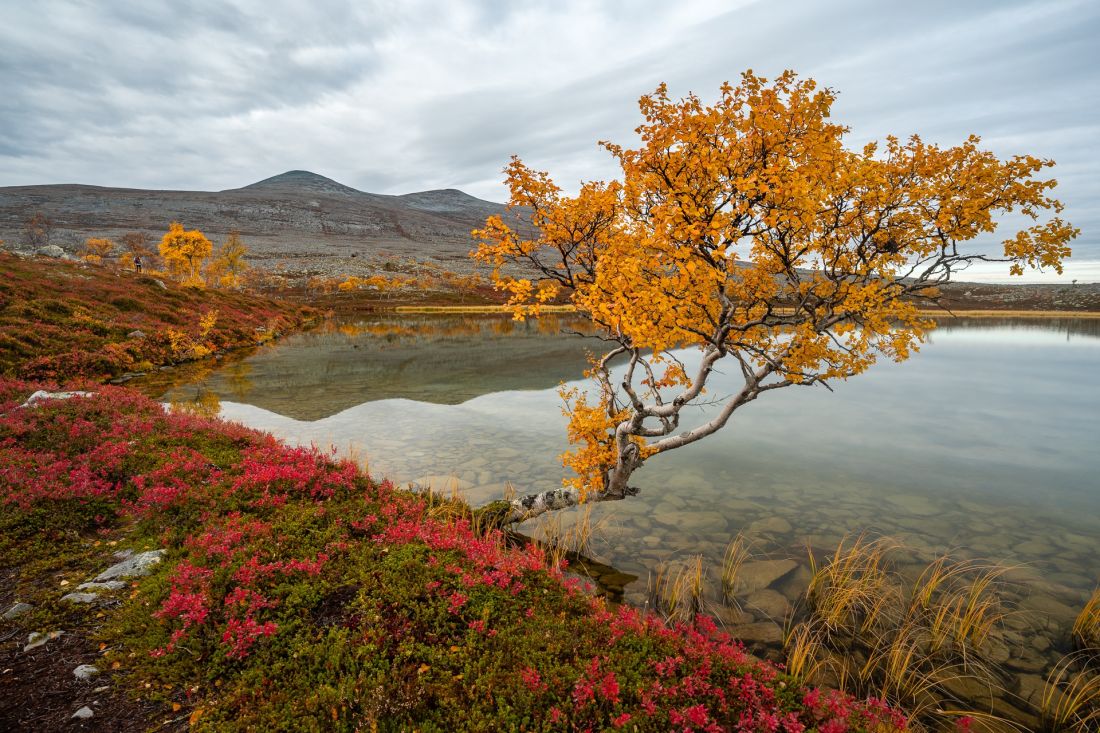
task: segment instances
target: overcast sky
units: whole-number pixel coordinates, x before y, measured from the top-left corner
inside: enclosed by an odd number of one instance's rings
[[[665,81],[676,96],[692,91],[712,100],[720,83],[749,68],[769,77],[788,67],[840,91],[833,118],[852,127],[851,144],[912,133],[948,146],[975,132],[999,155],[1027,153],[1055,159],[1067,218],[1082,229],[1069,276],[1100,281],[1100,118],[1100,2],[1093,0],[979,1],[794,0],[734,2],[648,0],[641,2],[371,1],[195,0],[187,3],[0,0],[0,185],[74,182],[112,186],[216,190],[237,187],[291,169],[311,170],[363,190],[389,194],[452,186],[489,200],[505,200],[500,171],[512,153],[550,173],[567,189],[580,180],[613,177],[616,171],[597,139],[632,143],[639,96]],[[972,274],[997,279],[1005,268]]]

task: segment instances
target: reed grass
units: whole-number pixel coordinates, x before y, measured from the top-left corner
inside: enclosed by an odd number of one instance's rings
[[[1046,680],[1046,687],[1040,704],[1041,716],[1044,731],[1071,731],[1075,733],[1095,733],[1100,730],[1100,673],[1088,668],[1089,659],[1087,654],[1079,652],[1065,657],[1053,668]]]
[[[739,533],[727,546],[724,552],[721,573],[722,592],[724,601],[728,604],[737,606],[734,596],[740,571],[745,562],[751,557],[744,535]]]
[[[951,708],[977,703],[982,727],[1001,720],[989,710],[995,691],[1001,690],[998,670],[989,660],[988,643],[1006,614],[1001,577],[1007,570],[999,566],[941,556],[929,564],[912,583],[906,583],[893,567],[892,556],[898,545],[887,538],[872,539],[862,535],[842,540],[834,553],[820,561],[810,552],[811,581],[803,598],[803,619],[788,629],[784,639],[788,672],[807,683],[832,684],[855,695],[880,697],[910,712],[916,729],[950,727],[952,721],[967,712]],[[980,701],[961,701],[956,690],[976,687],[989,689],[987,705]]]
[[[870,540],[864,535],[859,535],[848,544],[843,539],[830,559],[820,566],[811,551],[809,557],[812,576],[806,594],[806,600],[815,618],[831,633],[845,632],[851,634],[872,628],[895,594],[888,570],[888,554],[895,545],[885,538]]]
[[[659,564],[647,580],[647,606],[664,618],[666,622],[692,622],[703,609],[706,583],[706,573],[702,555],[693,555],[685,561],[678,563],[674,566]]]
[[[1082,649],[1089,649],[1094,656],[1100,654],[1100,587],[1098,587],[1084,606],[1082,610],[1076,618],[1072,630],[1072,636],[1075,643]]]
[[[553,512],[545,516],[539,529],[541,540],[546,549],[548,565],[552,568],[561,568],[565,566],[570,555],[585,556],[593,554],[595,540],[600,534],[609,518],[606,514],[597,521],[592,520],[593,505],[585,503],[576,510],[576,519],[571,526],[566,527],[563,520],[564,512]]]

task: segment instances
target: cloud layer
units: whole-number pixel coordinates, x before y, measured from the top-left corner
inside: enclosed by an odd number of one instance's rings
[[[1067,217],[1083,229],[1074,260],[1100,261],[1100,115],[1100,4],[1086,0],[932,2],[887,4],[868,0],[749,2],[567,2],[314,2],[311,6],[287,0],[205,0],[174,8],[146,2],[86,3],[50,0],[7,4],[0,35],[0,185],[72,182],[148,188],[219,189],[237,187],[291,168],[309,169],[362,189],[386,194],[453,186],[484,198],[504,200],[500,169],[513,152],[563,183],[615,175],[597,139],[631,142],[638,96],[666,80],[673,95],[694,91],[706,98],[747,67],[769,76],[790,67],[842,92],[834,116],[852,127],[852,144],[910,132],[949,145],[975,131],[999,155],[1025,153],[1054,158]]]

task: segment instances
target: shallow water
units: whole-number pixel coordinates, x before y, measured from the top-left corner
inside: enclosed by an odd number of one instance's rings
[[[665,562],[698,553],[711,568],[719,566],[727,541],[742,531],[760,556],[805,559],[807,545],[828,551],[846,534],[868,531],[888,535],[906,543],[900,563],[926,562],[944,551],[1011,564],[1017,610],[1011,625],[1026,641],[1043,634],[1052,648],[1064,648],[1068,625],[1100,577],[1100,319],[960,319],[942,323],[919,353],[903,364],[883,363],[831,391],[798,386],[765,395],[736,413],[725,430],[699,443],[655,459],[634,477],[642,495],[593,508],[592,520],[598,527],[590,553],[621,571],[612,579],[632,602],[646,602],[646,578]],[[163,394],[164,399],[220,401],[221,414],[294,443],[333,445],[367,463],[371,473],[460,493],[474,504],[501,497],[508,481],[521,493],[559,486],[563,471],[557,456],[567,448],[557,384],[582,381],[586,352],[599,343],[560,333],[579,326],[567,317],[517,324],[501,317],[380,317],[293,336],[215,370],[203,368]],[[804,565],[772,585],[791,603],[806,575]],[[1042,672],[1053,656],[1017,650],[1018,671]],[[745,606],[757,620],[783,615],[773,596],[766,607]],[[733,375],[720,377],[709,392],[717,397],[734,389]],[[164,390],[150,382],[145,389],[159,396]]]

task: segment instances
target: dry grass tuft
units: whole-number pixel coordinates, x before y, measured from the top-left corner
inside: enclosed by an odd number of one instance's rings
[[[724,553],[721,571],[722,595],[726,603],[736,605],[734,598],[734,593],[740,571],[745,562],[751,557],[744,536],[739,533],[727,546]]]
[[[1090,649],[1095,654],[1100,653],[1100,587],[1098,587],[1087,602],[1075,620],[1072,630],[1073,640],[1083,649]]]
[[[702,555],[695,555],[673,566],[659,565],[654,573],[650,575],[647,587],[648,600],[647,605],[653,610],[664,617],[666,621],[680,621],[691,622],[702,611],[706,576]]]
[[[998,670],[990,661],[989,644],[1006,612],[1002,594],[1003,567],[941,557],[927,566],[914,583],[906,583],[894,568],[891,557],[897,545],[887,538],[871,539],[863,535],[842,541],[834,553],[820,562],[810,553],[812,577],[804,598],[804,619],[787,630],[785,645],[788,671],[802,682],[831,684],[858,696],[878,696],[908,711],[917,725],[948,726],[965,712],[951,708],[974,704],[986,710],[972,715],[982,728],[994,721],[1010,726],[989,713],[995,691],[1001,690]],[[962,700],[961,690],[983,690],[989,690],[984,700]]]
[[[1088,668],[1087,654],[1079,653],[1067,656],[1056,665],[1047,677],[1045,690],[1040,704],[1042,721],[1045,731],[1071,731],[1075,733],[1094,733],[1100,729],[1100,674]]]

